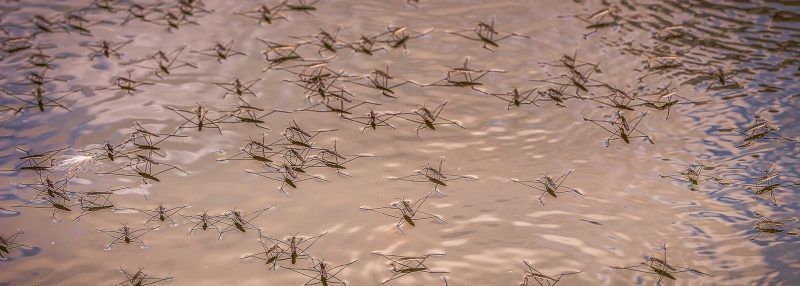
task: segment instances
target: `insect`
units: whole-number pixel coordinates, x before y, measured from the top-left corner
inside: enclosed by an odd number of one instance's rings
[[[89,55],[90,60],[93,60],[98,57],[102,56],[109,59],[113,56],[119,59],[121,56],[119,50],[134,40],[130,40],[122,42],[112,42],[104,40],[95,42],[94,44],[89,44],[83,45],[92,51]]]
[[[466,129],[457,122],[441,117],[440,114],[448,102],[445,102],[432,110],[424,106],[424,105],[415,111],[407,113],[398,114],[398,116],[406,120],[419,124],[416,129],[417,138],[419,135],[420,130],[428,129],[434,131],[436,130],[436,126],[447,125],[454,125],[464,129]],[[419,118],[410,118],[403,115],[415,115]]]
[[[219,42],[216,42],[213,47],[207,49],[191,52],[195,53],[216,58],[219,63],[231,57],[236,56],[246,56],[246,54],[240,51],[233,50],[232,45],[236,42],[232,40],[227,43],[223,44]]]
[[[296,44],[292,45],[282,44],[264,40],[258,37],[258,40],[267,45],[267,49],[261,52],[268,64],[262,71],[263,72],[290,62],[303,62],[307,60],[298,54],[296,50],[300,47]]]
[[[424,203],[433,193],[429,193],[428,195],[414,202],[402,198],[400,201],[392,202],[389,207],[382,207],[372,208],[364,206],[358,208],[362,210],[375,212],[387,216],[398,219],[398,221],[395,226],[401,233],[406,234],[401,227],[404,223],[414,227],[416,226],[416,221],[425,220],[434,220],[434,222],[445,223],[445,221],[439,216],[422,211],[420,209]]]
[[[333,86],[338,79],[350,77],[342,71],[336,71],[328,67],[327,62],[323,62],[305,66],[299,71],[293,71],[292,68],[283,68],[279,67],[278,69],[289,72],[295,75],[298,78],[294,80],[284,80],[305,89],[307,94],[310,93],[317,93],[322,99],[329,97],[327,94],[328,88]],[[339,97],[342,101],[351,101],[343,97]]]
[[[128,13],[125,18],[121,23],[122,26],[126,24],[133,19],[137,19],[143,22],[151,22],[152,20],[147,17],[162,10],[157,7],[161,4],[146,5],[138,3],[129,3],[127,11]]]
[[[626,144],[630,144],[630,139],[640,138],[644,138],[653,145],[654,143],[650,136],[637,129],[643,118],[646,116],[647,112],[642,113],[638,116],[628,120],[620,111],[616,111],[613,115],[617,118],[615,120],[595,119],[589,119],[585,117],[583,119],[600,127],[612,135],[604,142],[607,148],[612,140],[623,140]],[[604,126],[603,124],[608,125],[608,127]]]
[[[679,273],[690,272],[694,274],[708,276],[708,274],[702,272],[691,268],[685,267],[674,266],[668,263],[667,258],[667,249],[664,245],[664,258],[662,259],[653,256],[649,257],[646,261],[636,265],[623,267],[618,267],[612,266],[613,269],[633,271],[648,274],[652,274],[658,276],[657,285],[660,285],[664,278],[672,280],[677,280],[674,275]]]
[[[274,240],[264,235],[263,233],[259,232],[259,242],[263,251],[258,253],[250,254],[242,256],[242,260],[251,259],[256,259],[264,261],[265,266],[272,270],[276,269],[278,267],[277,262],[282,259],[287,259],[284,257],[286,254],[286,250],[282,248],[282,242]]]
[[[536,89],[525,90],[521,91],[515,86],[511,91],[504,93],[488,93],[490,95],[507,102],[507,110],[510,110],[511,106],[518,107],[525,105],[534,105],[538,107],[537,100],[539,94],[536,93]]]
[[[712,180],[722,184],[722,179],[714,176],[703,174],[704,171],[711,170],[715,168],[706,166],[702,164],[695,164],[687,165],[684,170],[672,175],[660,175],[661,178],[667,178],[672,179],[677,181],[686,182],[690,184],[689,189],[692,191],[699,191],[700,184],[706,181]]]
[[[541,95],[547,95],[552,100],[563,104],[564,94],[567,88],[573,87],[575,90],[574,94],[571,94],[571,97],[587,99],[579,94],[582,92],[588,93],[591,86],[588,78],[592,73],[587,73],[584,77],[582,74],[571,71],[554,78],[544,79],[535,79],[530,81],[547,83],[559,86],[559,89],[549,88]],[[562,82],[554,81],[557,79],[566,79],[566,82]]]
[[[354,54],[357,53],[361,53],[372,56],[376,51],[386,50],[386,48],[381,46],[377,46],[377,36],[371,36],[361,35],[359,39],[355,42],[347,43],[343,46],[352,50]]]
[[[747,185],[747,189],[754,194],[759,196],[769,194],[775,206],[779,206],[778,200],[776,199],[774,191],[784,186],[785,183],[792,183],[787,181],[780,178],[781,173],[775,170],[774,163],[770,163],[764,171],[762,176],[758,177],[753,183]]]
[[[370,155],[344,155],[338,152],[336,140],[332,149],[324,148],[320,148],[319,152],[313,156],[313,162],[309,162],[310,166],[308,167],[322,167],[334,169],[337,173],[348,176],[341,171],[346,169],[345,164],[362,157],[367,157]]]
[[[308,83],[303,86],[300,83],[294,82],[295,84],[304,88],[306,97],[310,103],[314,97],[319,97],[322,102],[332,100],[339,101],[341,105],[345,102],[352,102],[351,97],[355,96],[342,86],[335,86],[336,80],[338,79],[333,79],[328,81],[324,80],[320,80],[312,83]]]
[[[256,255],[267,262],[267,264],[273,263],[273,269],[277,262],[288,260],[292,265],[296,265],[298,260],[305,259],[313,261],[313,259],[308,253],[308,249],[312,247],[325,233],[323,233],[316,236],[310,237],[297,236],[297,233],[282,239],[271,238],[264,236],[260,239],[271,242],[269,249],[266,244],[262,241],[265,251]],[[277,252],[276,250],[281,250]]]
[[[429,86],[462,87],[467,87],[480,92],[484,92],[477,88],[484,84],[478,81],[490,73],[505,73],[505,70],[493,69],[484,70],[468,68],[469,60],[467,56],[462,67],[452,68],[449,70],[444,78],[436,82],[426,85]]]
[[[186,48],[186,46],[172,50],[169,52],[165,52],[160,49],[158,50],[143,61],[152,61],[156,66],[138,66],[146,69],[153,70],[154,75],[161,79],[165,76],[170,75],[174,70],[185,67],[198,68],[195,64],[184,61],[180,61],[179,58]]]
[[[133,80],[130,72],[128,72],[128,76],[119,76],[115,77],[112,81],[112,85],[108,87],[95,88],[99,90],[103,90],[107,89],[125,91],[129,95],[133,95],[139,91],[139,87],[147,85],[154,85],[155,83]]]
[[[311,148],[313,144],[312,140],[320,134],[327,132],[336,131],[332,129],[327,129],[317,130],[312,132],[308,132],[304,130],[300,127],[296,121],[292,120],[289,126],[286,128],[284,133],[282,134],[288,143],[292,146],[306,148]]]
[[[260,78],[248,81],[242,81],[238,78],[236,78],[229,83],[212,83],[226,90],[226,92],[223,96],[223,100],[229,94],[237,95],[240,99],[246,95],[256,97],[256,93],[250,89],[262,79]]]
[[[263,4],[249,11],[239,12],[234,13],[234,14],[258,20],[258,24],[260,25],[263,23],[271,24],[277,20],[289,20],[278,13],[282,10],[284,6],[283,2],[276,5],[271,7]]]
[[[534,286],[534,282],[541,286],[554,286],[565,276],[581,273],[581,271],[563,272],[554,276],[548,275],[534,268],[528,261],[522,260],[526,268],[525,273],[524,280],[520,286]]]
[[[69,201],[74,195],[74,193],[67,190],[67,187],[72,177],[65,177],[59,180],[53,181],[49,177],[40,175],[38,184],[20,184],[37,192],[33,200],[57,199]]]
[[[159,222],[163,223],[169,221],[172,226],[176,224],[172,217],[173,216],[190,205],[184,205],[170,208],[166,207],[163,203],[159,203],[151,209],[134,209],[144,214],[149,217],[148,218],[144,225],[153,222]]]
[[[352,114],[351,110],[364,105],[381,105],[373,102],[365,101],[345,107],[345,101],[340,100],[336,100],[338,103],[338,107],[335,103],[331,103],[332,98],[328,97],[317,103],[305,108],[301,109],[296,109],[295,111],[323,112],[330,112],[341,116],[346,115],[350,115]],[[313,109],[320,107],[322,109]]]
[[[570,17],[574,17],[588,24],[585,28],[592,31],[584,35],[584,40],[590,35],[597,32],[601,29],[608,28],[620,25],[618,22],[622,17],[618,15],[620,11],[618,7],[611,6],[611,7],[602,9],[596,12],[587,15],[585,14],[570,15]]]
[[[553,198],[557,198],[557,194],[572,192],[582,196],[585,195],[578,190],[571,187],[563,186],[564,182],[573,171],[571,168],[567,173],[556,178],[554,178],[547,174],[543,174],[540,178],[533,180],[526,180],[510,179],[510,181],[521,184],[534,189],[541,191],[541,193],[538,198],[539,202],[544,205],[543,198],[548,195]]]
[[[277,166],[267,166],[272,170],[260,171],[245,170],[246,173],[257,175],[270,180],[281,182],[281,186],[277,189],[284,195],[288,196],[288,192],[286,192],[286,186],[290,187],[294,189],[298,188],[297,183],[313,179],[326,182],[328,181],[319,176],[306,175],[302,165],[298,165],[285,162]]]
[[[576,52],[572,55],[564,54],[558,61],[541,63],[547,66],[552,66],[560,68],[565,68],[566,72],[555,78],[541,80],[536,79],[530,81],[549,83],[564,87],[575,87],[576,90],[575,97],[581,97],[577,94],[582,91],[584,92],[588,92],[590,77],[594,72],[599,72],[598,63],[593,63],[579,60]],[[567,83],[554,81],[556,79],[567,79]],[[607,84],[601,84],[601,86],[607,87],[611,87],[612,90],[618,90]]]
[[[114,230],[107,230],[97,229],[97,231],[106,234],[114,239],[104,248],[107,250],[111,249],[114,245],[123,243],[126,244],[137,243],[143,248],[148,248],[144,242],[141,238],[148,233],[158,228],[157,227],[137,229],[133,229],[126,225],[124,225],[118,229]]]
[[[363,116],[356,116],[354,117],[343,115],[340,117],[344,119],[365,125],[361,129],[361,133],[363,133],[368,129],[376,130],[379,127],[388,127],[395,130],[395,127],[388,123],[388,120],[397,116],[398,116],[398,113],[378,113],[371,109],[368,113]]]
[[[570,96],[565,94],[564,91],[568,86],[561,86],[558,90],[550,87],[543,91],[537,91],[541,101],[550,101],[554,103],[558,107],[564,108],[567,106],[563,103],[567,100],[576,96]]]
[[[602,96],[592,97],[582,97],[605,106],[617,109],[617,110],[634,111],[634,107],[633,103],[637,98],[637,93],[631,92],[627,92],[620,89],[604,83],[600,84],[608,90],[608,94]]]
[[[287,111],[271,109],[268,110],[250,105],[242,100],[241,101],[240,105],[236,106],[234,110],[226,112],[226,116],[224,121],[220,121],[219,123],[231,123],[229,124],[237,123],[252,124],[257,127],[268,130],[271,129],[262,125],[265,124],[264,118],[276,113],[291,113]]]
[[[192,235],[196,229],[197,230],[207,231],[209,229],[213,229],[220,233],[221,231],[217,225],[224,218],[220,216],[209,215],[207,211],[194,215],[188,215],[179,214],[189,221],[194,225],[190,229],[188,234]]]
[[[385,254],[378,252],[372,252],[373,255],[376,255],[388,260],[388,263],[391,267],[390,271],[392,276],[382,281],[381,284],[385,284],[393,280],[398,279],[410,274],[417,273],[445,274],[450,272],[442,270],[433,270],[424,264],[426,260],[432,257],[440,257],[446,254],[428,254],[417,256],[405,256],[401,255]]]
[[[15,110],[19,112],[27,109],[34,108],[38,109],[40,112],[44,112],[46,107],[56,107],[70,111],[72,111],[68,107],[58,102],[65,97],[81,91],[79,90],[51,92],[47,91],[45,87],[41,86],[36,86],[27,94],[22,95],[32,97],[32,99],[26,99],[21,97],[21,95],[8,94],[10,95],[24,104]],[[47,97],[52,94],[64,94],[56,97]]]
[[[407,48],[407,44],[410,40],[420,38],[425,36],[429,34],[434,29],[430,29],[419,32],[411,30],[406,26],[396,27],[390,26],[386,27],[386,31],[380,34],[375,37],[376,42],[386,44],[389,48],[394,49],[402,48],[406,54],[408,52]]]
[[[224,115],[214,118],[209,118],[208,116],[209,110],[199,104],[197,107],[191,110],[183,110],[168,106],[167,108],[171,110],[185,120],[185,121],[176,128],[176,133],[182,129],[187,128],[197,128],[198,132],[202,132],[204,127],[218,130],[219,134],[223,134],[219,125],[228,116]]]
[[[144,184],[148,184],[151,182],[162,182],[157,176],[168,171],[174,170],[185,174],[189,173],[174,165],[156,161],[149,157],[141,155],[136,155],[136,157],[130,160],[126,165],[111,171],[97,173],[100,174],[108,174],[141,178]],[[160,167],[155,169],[154,166]]]
[[[106,12],[115,13],[117,8],[116,6],[122,2],[122,0],[93,0],[91,6],[92,8],[100,10],[104,10]]]
[[[318,53],[320,57],[324,57],[323,53],[327,52],[335,54],[337,51],[337,49],[344,46],[337,40],[340,29],[337,28],[334,32],[331,33],[321,29],[319,33],[313,35],[301,37],[292,37],[294,38],[302,40],[301,44],[308,44],[313,45],[318,47]]]
[[[516,33],[503,33],[496,31],[494,26],[495,22],[494,17],[489,23],[487,23],[482,21],[478,22],[472,30],[452,31],[446,31],[443,33],[454,35],[474,41],[482,42],[483,48],[491,52],[494,52],[493,48],[499,48],[499,42],[512,37],[518,37],[528,39],[530,37]]]
[[[639,105],[648,107],[655,110],[666,111],[665,119],[669,118],[672,106],[679,105],[692,104],[697,105],[704,104],[706,101],[696,101],[680,95],[674,90],[670,89],[669,85],[664,87],[653,93],[648,95],[649,96],[654,97],[654,99],[642,98],[638,98],[644,102],[637,105]]]
[[[739,71],[729,72],[720,67],[710,70],[704,70],[684,69],[687,71],[692,73],[701,74],[705,76],[701,80],[711,80],[711,82],[706,89],[708,91],[715,87],[719,89],[723,89],[732,88],[737,89],[742,87],[739,82],[733,79],[738,72]]]
[[[78,221],[82,217],[88,214],[93,213],[104,210],[109,210],[114,208],[114,204],[110,200],[111,196],[114,195],[114,191],[122,189],[123,188],[106,191],[94,191],[90,192],[82,193],[78,196],[78,206],[82,212],[73,220]]]
[[[150,21],[156,23],[166,26],[167,31],[171,32],[174,30],[178,30],[181,26],[190,25],[199,25],[198,23],[190,18],[192,16],[187,14],[182,11],[177,12],[169,11],[165,11],[167,12],[160,13],[161,17]]]
[[[789,222],[798,220],[798,218],[789,218],[784,220],[776,221],[764,216],[757,212],[753,212],[761,220],[755,223],[754,229],[759,233],[749,239],[754,241],[760,237],[772,234],[784,233],[795,236],[798,235],[796,232],[788,231],[784,228],[785,224]]]
[[[262,139],[259,141],[255,140],[251,137],[243,147],[241,147],[239,152],[227,158],[219,159],[219,161],[236,160],[252,160],[263,164],[267,166],[274,161],[273,157],[280,153],[274,150],[272,144],[266,142],[266,134],[262,134]]]
[[[96,160],[102,160],[107,159],[112,162],[120,158],[124,158],[131,159],[126,152],[124,152],[127,146],[130,141],[126,140],[118,144],[113,144],[109,141],[106,141],[99,147],[94,148],[82,151],[84,153],[92,157]]]
[[[413,182],[432,183],[434,186],[434,192],[438,195],[445,196],[438,188],[447,186],[446,182],[464,179],[477,180],[477,177],[473,176],[451,174],[443,172],[443,160],[440,160],[438,167],[434,168],[429,164],[414,172],[414,174],[401,177],[389,177],[389,180],[399,180]]]
[[[312,267],[303,269],[287,268],[292,271],[304,276],[310,279],[303,286],[309,286],[322,284],[322,286],[337,285],[341,285],[346,286],[345,282],[337,277],[336,276],[347,267],[357,262],[357,260],[351,261],[351,262],[335,266],[330,266],[331,264],[327,263],[323,260],[316,262],[312,259]]]
[[[291,4],[289,0],[283,0],[282,3],[282,8],[289,11],[303,12],[310,15],[315,15],[311,12],[318,9],[313,5],[315,5],[322,0],[316,0],[308,3],[304,0],[298,0]]]
[[[154,277],[150,277],[150,275],[144,273],[141,268],[136,272],[132,274],[121,268],[120,267],[120,271],[124,274],[126,280],[122,282],[116,284],[115,286],[145,286],[154,284],[174,279],[172,277],[160,278]]]
[[[142,152],[146,154],[146,157],[152,157],[154,154],[165,158],[165,154],[161,153],[162,149],[157,145],[172,137],[183,137],[181,135],[157,133],[150,131],[145,128],[138,122],[136,122],[136,126],[130,136],[128,140],[135,148],[134,153]]]
[[[348,82],[370,88],[377,90],[384,96],[392,98],[396,98],[394,88],[405,85],[409,83],[420,87],[424,85],[408,80],[403,80],[396,83],[392,83],[390,82],[396,78],[389,73],[389,67],[387,63],[385,70],[374,69],[372,73],[365,77],[366,82],[353,80]]]
[[[747,147],[753,144],[753,142],[760,140],[782,140],[786,141],[797,142],[797,139],[788,138],[781,135],[778,131],[779,129],[770,122],[760,116],[761,115],[756,114],[752,125],[743,131],[736,130],[736,132],[742,135],[747,136],[742,143],[737,146],[739,148]]]
[[[228,225],[220,231],[219,239],[222,239],[224,233],[231,231],[237,230],[243,233],[247,230],[252,230],[260,232],[260,229],[251,223],[254,220],[264,213],[266,211],[272,208],[272,205],[267,207],[253,211],[247,214],[245,214],[240,211],[235,209],[226,211],[222,216],[223,220],[221,222]]]
[[[24,232],[22,228],[20,230],[10,235],[6,236],[0,235],[0,260],[5,260],[8,256],[12,250],[20,248],[29,248],[31,247],[17,242],[16,241]]]
[[[205,8],[205,3],[201,0],[180,0],[176,5],[181,14],[188,16],[196,16],[200,14],[206,14],[214,12]]]

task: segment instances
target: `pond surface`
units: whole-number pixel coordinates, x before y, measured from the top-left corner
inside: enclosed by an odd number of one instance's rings
[[[7,1],[2,4],[2,84],[0,230],[6,249],[0,262],[0,285],[128,285],[140,282],[162,285],[322,285],[371,285],[480,285],[553,285],[605,285],[792,285],[800,275],[798,215],[800,112],[800,7],[796,1],[342,1],[203,1]]]

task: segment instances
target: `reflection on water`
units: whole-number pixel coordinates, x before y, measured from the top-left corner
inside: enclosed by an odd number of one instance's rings
[[[87,1],[7,1],[1,4],[0,154],[3,188],[0,193],[0,285],[170,285],[364,285],[386,283],[405,285],[686,285],[789,285],[798,275],[798,188],[798,96],[800,11],[792,1],[744,2],[670,1],[329,1]]]

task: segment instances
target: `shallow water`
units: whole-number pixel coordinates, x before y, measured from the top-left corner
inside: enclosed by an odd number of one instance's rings
[[[257,231],[226,232],[221,240],[216,230],[189,232],[193,224],[176,214],[174,226],[167,223],[141,237],[146,246],[118,244],[104,249],[113,239],[97,229],[143,228],[148,216],[131,209],[150,209],[159,202],[171,208],[190,204],[179,213],[218,215],[235,208],[245,213],[273,206],[251,222],[265,235],[280,239],[295,233],[307,237],[325,233],[307,252],[334,265],[359,260],[335,276],[351,285],[376,285],[392,276],[387,261],[371,252],[414,256],[435,253],[424,265],[447,274],[413,273],[389,282],[396,285],[446,285],[485,285],[519,285],[525,277],[524,259],[549,276],[573,270],[582,273],[564,276],[558,285],[655,285],[658,275],[610,268],[636,265],[668,249],[668,263],[709,274],[677,273],[663,285],[791,285],[800,274],[799,237],[779,233],[752,240],[758,212],[777,221],[798,216],[798,142],[789,140],[756,140],[742,147],[748,135],[738,134],[754,124],[756,114],[772,123],[782,137],[797,139],[800,132],[798,70],[800,6],[791,1],[746,2],[664,1],[420,1],[415,8],[404,1],[321,1],[312,14],[284,10],[285,19],[269,24],[236,14],[259,6],[259,1],[204,1],[209,13],[198,12],[191,18],[197,22],[168,30],[163,24],[133,20],[121,26],[131,2],[121,1],[113,12],[90,7],[90,1],[2,3],[2,25],[8,37],[30,34],[32,15],[54,16],[79,9],[94,23],[90,35],[71,33],[38,34],[31,41],[56,58],[46,76],[66,79],[45,84],[48,91],[81,90],[57,100],[70,110],[49,106],[2,113],[2,174],[0,237],[25,229],[16,241],[29,247],[14,249],[0,263],[0,285],[112,285],[126,280],[120,268],[135,273],[138,268],[155,277],[174,277],[163,285],[302,285],[310,278],[286,269],[269,270],[262,261],[241,257],[262,251]],[[157,159],[187,171],[158,173],[159,183],[134,176],[97,174],[125,167],[124,161],[97,160],[78,171],[49,170],[42,175],[56,181],[69,176],[68,191],[81,193],[119,188],[111,197],[114,207],[75,218],[81,213],[24,207],[38,192],[25,185],[40,182],[36,172],[15,170],[24,155],[15,146],[35,153],[69,146],[57,158],[86,153],[110,140],[115,145],[128,139],[137,121],[152,132],[171,133],[186,121],[167,107],[189,110],[202,103],[212,119],[240,104],[234,96],[212,83],[260,79],[244,99],[253,106],[291,111],[312,106],[301,88],[287,81],[298,77],[278,68],[261,72],[268,64],[261,53],[268,47],[260,39],[286,44],[303,41],[292,36],[314,35],[324,28],[346,43],[405,24],[412,31],[433,31],[407,42],[407,51],[397,48],[366,55],[342,48],[322,54],[331,69],[362,77],[387,66],[393,76],[423,84],[435,83],[469,58],[469,68],[505,70],[482,77],[480,89],[490,94],[554,86],[531,79],[559,78],[566,68],[554,66],[566,54],[599,66],[590,79],[633,93],[639,86],[651,91],[668,86],[683,98],[668,112],[641,106],[622,113],[631,118],[648,111],[636,128],[651,137],[654,145],[641,138],[604,143],[610,134],[582,118],[601,119],[618,110],[594,101],[571,98],[561,107],[548,100],[518,107],[470,88],[404,85],[394,89],[396,99],[371,89],[345,82],[355,101],[370,101],[377,112],[406,112],[447,103],[439,116],[464,126],[438,125],[433,131],[397,117],[373,131],[330,112],[297,111],[265,117],[267,130],[244,124],[220,124],[222,135],[213,128],[183,128],[159,145],[165,156]],[[336,147],[340,154],[367,155],[347,163],[344,176],[326,167],[309,170],[329,181],[307,180],[281,194],[281,183],[243,172],[263,168],[253,160],[219,161],[237,154],[248,139],[278,141],[293,120],[305,130],[336,129],[313,138],[314,146]],[[443,224],[423,220],[396,229],[398,220],[359,208],[386,206],[403,198],[417,200],[432,192],[434,184],[389,180],[441,162],[446,174],[474,177],[449,182],[423,204],[421,210],[443,217]],[[4,87],[11,94],[26,94],[32,87],[13,84],[25,79],[28,56],[36,50],[7,53],[1,62]],[[529,36],[503,39],[491,53],[480,43],[443,32],[473,29],[477,22],[493,20],[497,31]],[[573,169],[563,184],[585,194],[563,193],[538,201],[542,192],[511,181],[561,175]],[[165,52],[185,47],[178,59],[198,66],[177,68],[161,78],[154,74],[149,62],[133,63],[163,48]],[[747,190],[773,161],[783,183],[774,191],[777,207],[769,195],[757,196]],[[724,182],[704,181],[692,192],[688,183],[662,177],[701,163],[712,168],[703,172]],[[90,58],[88,45],[100,40],[131,43],[119,48],[120,56]],[[244,53],[222,61],[193,52],[212,47],[216,40]],[[131,75],[132,79],[148,83],[132,94],[107,88],[114,77]],[[610,7],[614,16],[600,19],[614,22],[593,32],[582,19]],[[684,68],[649,70],[648,58],[674,56]],[[583,97],[600,97],[610,93],[604,87],[590,86]],[[317,47],[306,45],[298,50],[305,58],[318,59]],[[18,108],[24,104],[6,94],[0,104]],[[726,70],[725,85],[708,72]],[[278,264],[299,269],[311,265],[303,259],[294,267],[284,261]],[[356,117],[370,111],[367,105],[351,110]],[[795,231],[800,224],[787,222],[785,229]]]

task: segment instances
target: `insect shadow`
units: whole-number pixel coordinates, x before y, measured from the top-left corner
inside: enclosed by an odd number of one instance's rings
[[[431,269],[426,265],[424,264],[427,259],[434,257],[440,257],[446,254],[428,254],[417,256],[409,256],[389,254],[385,254],[378,252],[372,252],[372,254],[382,257],[388,261],[388,263],[391,267],[390,271],[392,276],[382,281],[381,284],[385,284],[396,279],[398,279],[410,274],[417,273],[445,274],[449,271]]]
[[[525,275],[523,281],[519,286],[532,286],[536,285],[543,286],[555,286],[563,277],[580,273],[582,272],[580,271],[563,272],[556,275],[547,275],[533,267],[533,265],[527,261],[523,260],[524,265],[528,269],[525,269]]]
[[[125,277],[125,281],[116,284],[115,286],[145,286],[154,284],[174,279],[172,277],[160,278],[156,277],[152,277],[148,274],[144,273],[142,268],[139,268],[136,272],[132,274],[121,268],[119,269]]]

